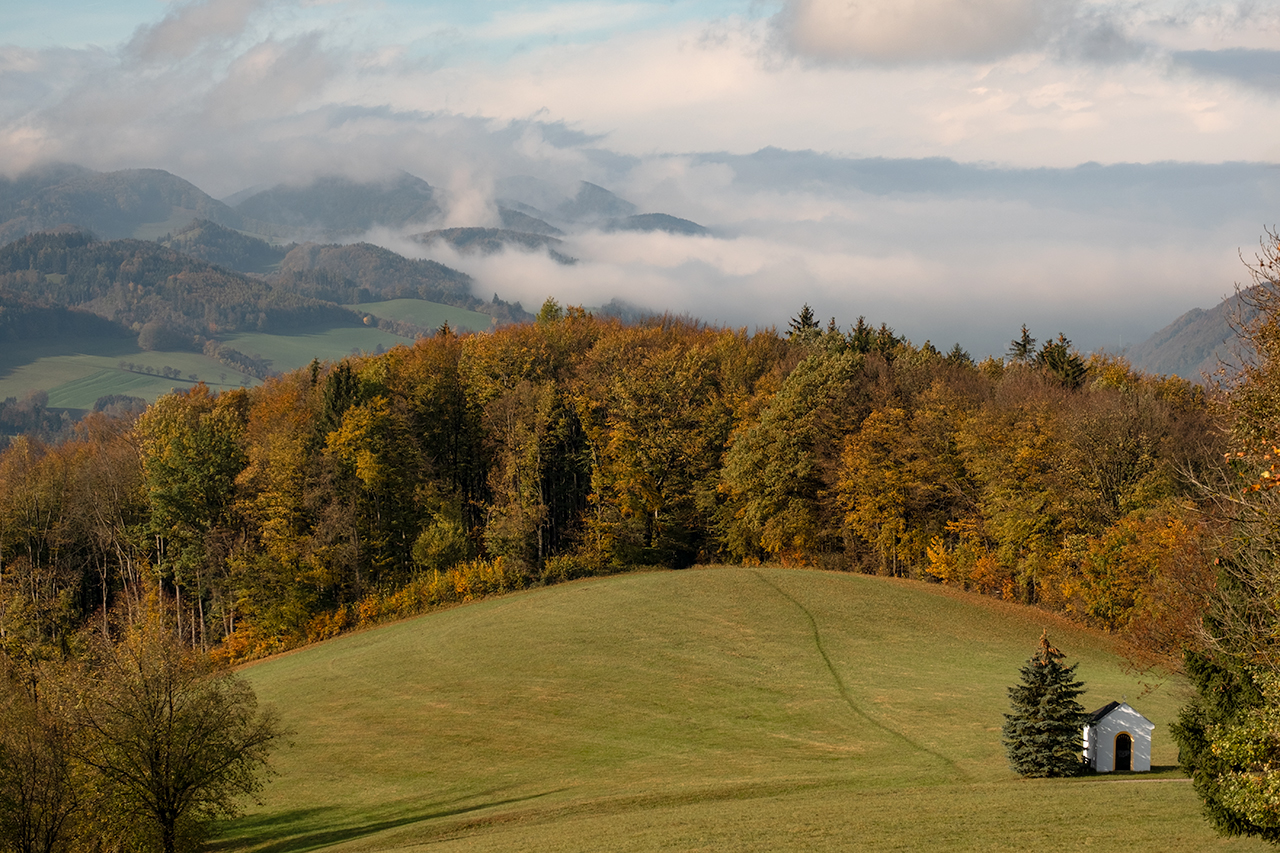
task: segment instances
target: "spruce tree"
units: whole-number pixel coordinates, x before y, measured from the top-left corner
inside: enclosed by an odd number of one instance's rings
[[[1021,684],[1009,688],[1012,713],[1006,714],[1002,737],[1011,768],[1024,777],[1058,777],[1075,775],[1082,770],[1082,727],[1087,717],[1077,698],[1083,691],[1083,683],[1074,679],[1076,666],[1063,666],[1063,654],[1049,643],[1047,633],[1042,635],[1038,649],[1021,670]]]
[[[821,327],[810,305],[806,302],[797,316],[790,320],[787,338],[805,337],[808,333],[816,331]]]

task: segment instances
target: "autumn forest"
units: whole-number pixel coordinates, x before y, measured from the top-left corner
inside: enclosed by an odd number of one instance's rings
[[[806,306],[784,333],[722,329],[671,316],[629,326],[547,301],[535,322],[462,337],[447,329],[381,355],[356,356],[275,377],[260,387],[213,394],[202,385],[163,397],[139,416],[91,414],[59,445],[19,436],[0,458],[0,628],[10,655],[51,655],[81,628],[159,596],[172,605],[183,638],[230,661],[252,658],[390,618],[500,591],[647,566],[769,562],[924,579],[1042,607],[1123,634],[1140,655],[1174,658],[1198,622],[1214,573],[1201,552],[1215,532],[1195,485],[1223,458],[1225,435],[1204,390],[1178,378],[1144,376],[1113,356],[1081,357],[1062,336],[1039,345],[1024,327],[1005,358],[976,362],[957,346],[947,353],[902,339],[886,326],[820,324]]]

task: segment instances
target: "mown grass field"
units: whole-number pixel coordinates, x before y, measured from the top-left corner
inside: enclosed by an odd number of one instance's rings
[[[143,352],[131,338],[69,338],[43,343],[0,346],[0,398],[21,397],[33,390],[49,391],[49,406],[89,409],[99,397],[111,394],[123,394],[152,400],[174,388],[183,389],[194,384],[186,378],[191,372],[215,390],[257,384],[257,380],[197,353],[183,352]],[[120,369],[119,361],[133,362],[137,366],[150,366],[157,371],[167,366],[179,369],[183,378],[178,380]]]
[[[261,699],[276,706],[294,733],[273,761],[279,774],[246,816],[225,826],[215,849],[226,851],[472,851],[1081,850],[1121,846],[1136,851],[1262,850],[1253,840],[1219,840],[1204,823],[1191,786],[1172,768],[1177,754],[1166,727],[1185,698],[1185,685],[1166,681],[1149,690],[1123,667],[1105,638],[1034,611],[924,585],[858,576],[783,569],[713,568],[582,581],[468,605],[336,640],[245,668]],[[1009,773],[998,737],[1007,693],[1045,626],[1088,684],[1088,709],[1124,697],[1155,722],[1154,773],[1061,780],[1021,780]]]
[[[40,343],[0,347],[0,398],[24,396],[28,391],[43,390],[49,392],[49,406],[89,409],[100,396],[122,394],[153,400],[171,390],[183,390],[195,384],[186,377],[193,373],[215,391],[260,384],[258,380],[196,352],[143,352],[131,338],[69,338]],[[381,345],[385,350],[410,341],[373,328],[353,326],[286,335],[251,333],[229,336],[224,342],[243,353],[269,359],[273,370],[286,371],[307,365],[312,359],[337,360],[356,352],[373,352]],[[179,369],[182,379],[172,379],[119,368],[121,360],[157,370],[167,366]]]
[[[406,321],[432,330],[447,322],[455,330],[486,331],[492,328],[492,318],[487,315],[452,306],[416,299],[397,299],[388,301],[353,304],[345,307],[381,318]]]
[[[151,401],[173,389],[183,390],[194,384],[186,378],[192,373],[215,390],[258,385],[260,381],[196,352],[144,352],[128,337],[72,338],[0,347],[0,399],[22,396],[35,389],[49,392],[49,406],[89,410],[101,396],[116,394],[135,396]],[[241,333],[223,338],[224,343],[248,355],[268,359],[271,369],[283,372],[303,367],[315,359],[332,362],[352,354],[389,349],[412,341],[374,328],[354,325],[292,334]],[[453,328],[477,331],[491,328],[491,320],[487,315],[413,298],[349,306],[379,317],[406,320],[432,329],[447,321]],[[181,380],[120,369],[119,361],[133,362],[140,367],[149,365],[157,371],[167,366],[180,370]]]
[[[371,327],[353,325],[324,329],[319,329],[293,334],[241,333],[221,338],[227,345],[245,354],[270,360],[272,370],[284,372],[305,366],[315,359],[326,361],[338,360],[354,353],[375,352],[380,345],[383,349],[413,343],[409,340]]]

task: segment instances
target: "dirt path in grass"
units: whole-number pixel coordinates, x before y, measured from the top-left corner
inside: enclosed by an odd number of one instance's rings
[[[823,643],[818,624],[811,611],[797,599],[758,571],[753,570],[752,574],[799,610],[808,621],[816,648],[834,682],[838,692],[851,711],[872,726],[879,729],[912,748],[931,756],[944,764],[960,779],[966,778],[964,774],[953,760],[920,744],[904,734],[889,727],[872,717],[858,705],[832,661]]]

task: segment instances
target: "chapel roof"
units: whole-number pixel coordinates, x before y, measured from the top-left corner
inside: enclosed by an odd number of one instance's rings
[[[1088,723],[1095,723],[1107,716],[1112,711],[1120,706],[1121,702],[1112,701],[1088,715],[1087,720]]]

